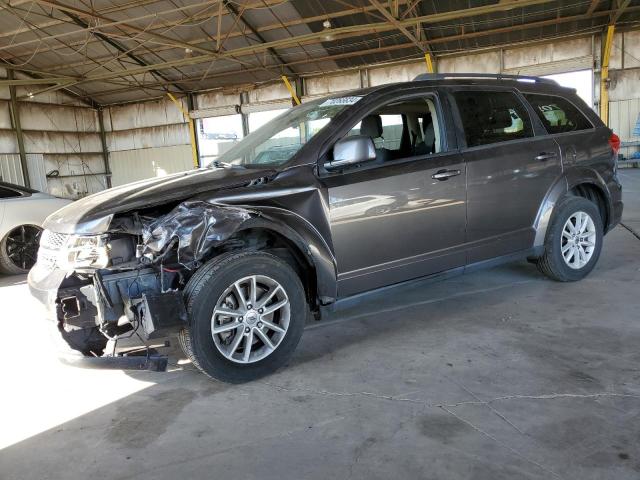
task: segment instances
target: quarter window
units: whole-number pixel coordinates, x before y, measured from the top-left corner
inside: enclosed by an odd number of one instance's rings
[[[453,94],[456,101],[464,129],[467,146],[471,147],[509,141],[533,136],[530,119],[524,106],[515,94],[511,92],[479,91],[458,91]]]
[[[555,96],[535,94],[525,94],[525,98],[529,101],[547,130],[551,134],[591,129],[593,126],[581,111],[566,99]]]

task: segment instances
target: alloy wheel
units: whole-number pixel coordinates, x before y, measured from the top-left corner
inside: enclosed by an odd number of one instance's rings
[[[42,230],[34,225],[22,225],[12,230],[8,235],[6,239],[6,255],[15,267],[24,270],[30,270],[36,262],[40,238]]]
[[[562,231],[561,246],[561,252],[566,265],[573,269],[580,269],[588,263],[594,253],[597,239],[595,224],[589,214],[582,211],[578,211],[571,215],[566,221]]]
[[[211,331],[215,345],[222,355],[233,362],[245,364],[256,362],[265,358],[275,351],[284,338],[288,329],[291,313],[290,302],[285,289],[275,280],[265,275],[253,275],[239,279],[228,287],[219,298],[213,312],[211,322]]]

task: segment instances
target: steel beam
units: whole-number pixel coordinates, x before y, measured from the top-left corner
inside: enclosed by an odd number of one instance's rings
[[[306,59],[289,62],[289,65],[295,65],[357,57],[370,54],[394,51],[408,48],[413,45],[407,41],[407,43],[392,45],[380,48],[374,48],[316,58],[312,60]],[[598,32],[601,27],[594,26],[592,30],[583,32],[577,35],[562,36],[562,38],[572,38],[588,36]],[[130,90],[130,87],[108,90],[94,95],[98,97],[106,95],[111,95]],[[217,73],[209,76],[208,78],[216,78],[237,75],[238,71],[227,71]],[[547,44],[552,41],[556,41],[557,37],[530,42],[526,42],[527,45],[534,44]],[[505,47],[501,46],[495,46],[482,49],[474,49],[473,52],[484,51],[490,51],[497,50]],[[431,40],[435,44],[447,41],[454,37],[445,37]],[[264,70],[265,67],[257,67],[252,69],[244,70],[243,73],[250,73],[255,71]],[[148,84],[144,87],[151,88],[159,86],[162,84]],[[280,65],[273,65],[265,68],[272,69],[280,69]],[[527,28],[537,28],[534,24],[525,26]],[[455,39],[462,39],[462,35],[457,35]],[[189,83],[192,79],[180,80]],[[451,56],[455,54],[450,53],[442,56]],[[543,21],[542,24],[547,24],[548,21]],[[480,34],[485,32],[476,32]],[[490,31],[485,34],[490,34]]]
[[[600,116],[603,122],[608,126],[609,100],[608,91],[609,83],[608,79],[609,67],[609,63],[615,29],[615,25],[609,25],[605,36],[603,40],[603,45],[601,61],[600,82]]]
[[[36,43],[41,43],[46,41],[63,37],[97,31],[116,26],[130,29],[138,33],[148,33],[151,35],[158,35],[146,30],[130,25],[130,22],[150,18],[152,21],[164,13],[169,13],[191,9],[200,6],[215,4],[215,0],[211,0],[182,7],[179,7],[161,12],[151,13],[138,17],[130,18],[123,20],[113,20],[97,13],[80,9],[57,2],[53,0],[32,0],[45,7],[82,17],[86,17],[98,20],[102,23],[98,25],[92,26],[87,25],[81,29],[61,32],[34,39],[16,42],[6,46],[1,46],[0,50]],[[166,37],[159,36],[166,43]],[[60,24],[67,23],[61,21]]]
[[[188,48],[199,51],[202,53],[215,53],[214,51],[176,39],[157,34],[135,26],[130,24],[130,20],[122,21],[117,21],[99,14],[63,4],[53,0],[32,0],[37,3],[60,11],[66,13],[77,24],[88,30],[89,29],[93,30],[94,35],[102,35],[96,31],[111,26],[117,26],[148,38],[144,39],[150,42],[173,46],[177,48]],[[79,23],[76,18],[89,18],[98,20],[103,24],[93,27],[83,22]],[[54,35],[39,40],[46,40],[54,38],[59,38]],[[149,14],[149,17],[154,17],[158,14]],[[182,9],[188,8],[184,6]]]
[[[376,0],[370,0],[370,3],[394,26],[420,50],[425,54],[428,54],[429,52],[428,48],[419,41],[405,26],[388,11],[385,7]]]
[[[295,90],[285,75],[282,75],[282,79],[295,105],[299,105],[302,103],[301,102]]]
[[[150,67],[144,60],[129,52],[127,48],[109,37],[98,32],[94,32],[94,35],[99,38],[104,42],[122,53],[142,67]],[[154,68],[150,68],[148,71],[170,84],[171,84],[181,92],[186,92],[181,86],[172,84],[170,79]],[[81,26],[88,27],[88,24],[74,14],[66,11],[64,13],[76,23]],[[68,84],[68,83],[63,86],[69,86],[74,84]]]
[[[598,5],[600,1],[601,0],[591,0],[591,4],[590,4],[586,13],[589,15],[593,14]]]
[[[232,3],[227,0],[222,0],[224,6],[232,15],[235,19],[245,25],[254,36],[263,44],[268,43],[266,39],[262,36],[258,30],[239,13],[237,9]],[[285,69],[289,71],[290,74],[297,75],[292,69],[285,66],[287,62],[278,54],[276,50],[272,48],[268,48],[267,51],[273,55],[279,63],[283,65],[283,70]]]
[[[154,64],[116,72],[110,72],[88,76],[82,79],[79,83],[102,80],[139,74],[147,72],[203,63],[219,58],[229,58],[262,52],[276,48],[284,48],[306,44],[315,43],[327,33],[322,31],[239,48],[232,50],[214,54],[204,54],[199,56]],[[412,26],[418,23],[436,23],[451,19],[476,16],[495,11],[503,11],[526,6],[551,2],[551,0],[520,0],[508,2],[418,17],[406,20],[398,21],[401,26]],[[345,38],[365,34],[377,33],[395,30],[396,26],[386,22],[356,25],[332,29],[332,33],[335,38]]]
[[[104,126],[103,112],[103,108],[99,107],[97,110],[98,119],[99,123],[99,130],[101,142],[105,176],[107,188],[111,188],[112,186],[111,174],[108,147],[106,139],[106,134]]]
[[[174,97],[170,92],[166,92],[168,96],[182,113],[185,120],[188,124],[190,140],[192,155],[193,166],[195,169],[199,168],[199,161],[197,143],[195,132],[194,123],[189,114],[189,112],[184,109],[181,102]]]
[[[13,128],[14,128],[18,145],[20,160],[25,187],[30,187],[30,182],[23,135],[20,118],[19,104],[16,95],[16,89],[14,85],[9,86],[10,96],[10,115]],[[8,79],[13,80],[14,78],[14,74],[13,70],[7,70]]]
[[[201,166],[200,157],[200,148],[199,141],[197,133],[197,120],[193,118],[189,115],[188,117],[190,122],[190,136],[193,131],[193,138],[194,144],[192,144],[192,150],[195,145],[195,152],[197,160],[195,167],[198,168]],[[187,97],[187,107],[189,112],[197,110],[197,101],[195,96],[191,93],[188,93],[186,99]]]
[[[429,73],[435,73],[435,71],[434,62],[430,53],[426,53],[424,54],[427,71]]]
[[[126,20],[116,21],[112,23],[92,26],[88,30],[90,31],[124,23],[161,17],[166,14],[193,9],[202,6],[219,4],[219,0],[207,0],[166,10],[156,11],[141,16],[129,17]],[[100,9],[99,15],[108,15],[111,13],[125,11],[130,8],[140,8],[153,3],[160,3],[160,0],[134,0],[133,2]],[[46,28],[54,26],[63,25],[68,22],[61,20],[51,15],[31,10],[31,15],[43,16],[52,20],[37,26],[41,28]],[[246,4],[246,8],[264,7],[265,3],[268,5],[276,5],[282,2],[282,0],[267,0],[263,1],[256,1]],[[28,28],[22,27],[15,30],[0,33],[0,38],[5,37],[10,37],[32,31]],[[177,21],[175,22],[170,22],[151,27],[146,30],[150,32],[181,23]],[[26,0],[24,1],[11,1],[8,6],[4,8],[14,8],[20,6],[25,3],[29,3],[35,0]],[[210,17],[210,15],[200,13],[193,16],[194,21],[202,20]],[[61,35],[66,35],[78,33],[86,33],[85,29],[72,32],[65,32]],[[48,37],[45,37],[41,40],[46,40],[50,38],[56,38],[62,34],[55,34]],[[3,8],[2,5],[0,5],[0,12]],[[21,11],[26,12],[26,10],[20,9]]]
[[[328,16],[325,14],[281,22],[255,28],[260,33],[271,31],[283,28],[311,23],[325,20]],[[372,6],[365,6],[365,7],[342,10],[331,13],[331,18],[338,18],[360,13],[366,13],[377,9]],[[147,31],[154,31],[163,28],[171,29],[173,27],[181,24],[182,20],[176,21],[166,22],[158,26],[151,26]],[[212,37],[206,36],[189,42],[195,45],[210,42]],[[190,18],[195,22],[208,19],[210,14],[195,14]],[[66,65],[58,65],[49,69],[74,67],[90,63],[74,63]],[[235,31],[227,34],[226,38],[234,38],[244,36],[243,31]],[[38,52],[44,52],[67,48],[66,46],[49,47],[41,48]],[[97,27],[90,27],[90,29],[74,31],[73,33],[85,33],[92,31],[96,28],[103,28],[110,25],[103,24]],[[175,48],[170,46],[164,45],[153,51],[160,52]],[[69,46],[80,46],[85,44],[85,40],[70,43]],[[8,58],[21,58],[26,55],[16,55]],[[144,18],[156,16],[156,15],[156,14],[143,16]],[[272,1],[265,1],[266,5],[271,5]],[[127,21],[139,20],[141,17],[134,19],[128,19]],[[222,16],[232,15],[228,11]],[[158,12],[157,16],[161,16],[164,12]],[[401,0],[401,4],[406,3],[406,0]],[[245,8],[252,8],[250,4]],[[89,40],[89,45],[94,42]],[[222,7],[222,1],[218,4]],[[194,6],[190,4],[190,9]],[[0,38],[4,35],[0,33]]]
[[[70,77],[58,77],[39,79],[40,78],[20,79],[16,79],[12,75],[5,80],[0,80],[0,86],[5,86],[10,85],[15,86],[44,85],[60,85],[68,82]],[[13,69],[6,69],[9,71],[13,71]],[[75,82],[81,79],[74,79]]]
[[[617,3],[617,8],[614,13],[611,17],[610,24],[615,25],[619,19],[620,17],[625,11],[629,5],[631,1],[632,0],[618,0]]]
[[[616,23],[630,4],[630,0],[617,0],[615,3],[617,7],[610,17],[610,23],[607,28],[606,33],[603,38],[603,42],[601,58],[600,85],[600,116],[603,122],[607,125],[609,124],[609,97],[608,93],[609,85],[609,65]]]

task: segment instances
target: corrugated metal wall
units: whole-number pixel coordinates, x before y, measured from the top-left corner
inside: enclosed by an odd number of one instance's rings
[[[188,170],[193,168],[188,126],[180,110],[170,99],[164,99],[150,102],[109,107],[104,112],[106,134],[112,174],[112,185],[116,186],[143,179],[161,176]]]
[[[23,172],[19,154],[0,154],[0,181],[11,183],[24,186],[25,185]],[[30,187],[36,190],[47,192],[49,188],[47,180],[43,154],[26,154],[27,168],[29,173]]]
[[[102,152],[96,110],[61,92],[49,92],[37,95],[33,100],[19,100],[20,116],[23,132],[30,183],[33,188],[68,198],[76,198],[105,189],[104,162]],[[22,184],[23,180],[20,165],[16,137],[9,114],[9,103],[10,95],[7,87],[0,87],[0,155],[4,158],[0,162],[3,178]],[[17,87],[17,97],[24,97],[28,91],[26,87]],[[37,90],[36,85],[28,88]]]
[[[612,129],[620,138],[623,142],[628,141],[640,141],[640,136],[633,136],[633,130],[640,113],[640,98],[609,102],[609,125]],[[635,151],[638,151],[638,147],[623,147],[620,152],[625,158],[629,158]]]
[[[2,181],[19,185],[24,185],[24,178],[20,161],[20,156],[17,154],[0,154],[0,180]]]
[[[27,167],[29,174],[30,184],[31,188],[41,191],[46,192],[48,191],[48,181],[46,175],[46,169],[43,154],[26,154],[27,162]]]
[[[112,172],[112,185],[116,186],[139,180],[155,177],[159,177],[191,169],[192,165],[191,146],[187,145],[172,146],[112,152],[110,156],[110,164]]]

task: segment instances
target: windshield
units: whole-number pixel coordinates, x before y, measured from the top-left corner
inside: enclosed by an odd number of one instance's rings
[[[235,146],[212,162],[209,166],[218,166],[226,164],[237,165],[248,167],[256,166],[263,167],[270,167],[282,165],[292,158],[299,149],[329,124],[332,119],[344,109],[360,100],[361,96],[350,96],[312,101],[288,110],[246,137]]]

